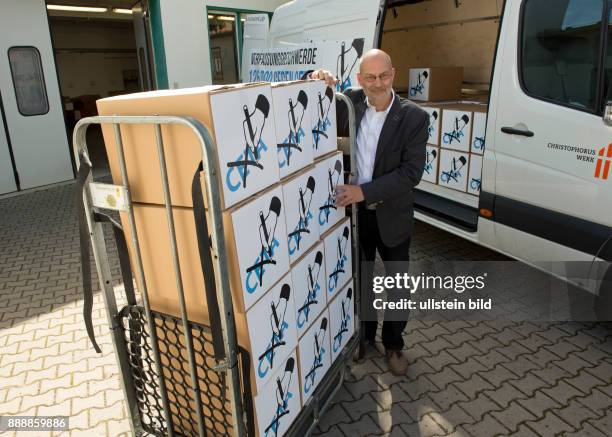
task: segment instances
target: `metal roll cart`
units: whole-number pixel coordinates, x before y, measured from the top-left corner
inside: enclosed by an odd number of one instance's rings
[[[251,436],[256,435],[249,367],[251,358],[248,352],[238,345],[229,282],[228,266],[216,166],[216,149],[208,130],[199,121],[187,117],[165,116],[98,116],[81,119],[75,127],[73,141],[78,173],[77,205],[79,212],[84,295],[84,315],[86,328],[95,349],[100,352],[94,336],[91,315],[93,302],[89,250],[91,244],[127,406],[132,435],[184,435],[175,428],[192,430],[187,435],[208,436],[230,435]],[[150,125],[155,133],[176,284],[181,312],[180,318],[154,311],[150,308],[137,231],[131,200],[121,130],[121,125]],[[207,279],[214,285],[206,297],[210,314],[210,327],[188,321],[175,233],[161,125],[180,125],[189,128],[200,143],[208,206],[208,224],[196,222],[202,267],[212,266]],[[343,382],[347,365],[359,343],[359,317],[360,301],[359,258],[356,208],[352,208],[353,277],[355,293],[355,333],[291,426],[286,435],[302,437],[312,432]],[[86,140],[86,130],[93,124],[110,124],[114,128],[121,178],[120,185],[99,184],[93,181]],[[102,223],[110,223],[113,228],[128,305],[120,309],[115,294]],[[335,96],[347,105],[349,118],[350,163],[355,163],[355,117],[352,102],[340,92]],[[131,241],[126,241],[121,224],[104,209],[124,212],[128,219]],[[205,218],[201,190],[194,188],[194,210]],[[132,279],[134,273],[138,280],[141,303],[137,302]],[[182,369],[190,378],[185,378],[167,368]],[[99,195],[107,190],[117,194],[109,199]],[[127,250],[129,243],[133,252],[132,266]],[[187,353],[178,351],[176,343],[180,344]]]

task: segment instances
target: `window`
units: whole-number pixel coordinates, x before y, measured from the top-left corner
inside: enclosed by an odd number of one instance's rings
[[[597,112],[598,88],[598,65],[600,56],[601,24],[604,7],[604,0],[528,0],[524,3],[521,42],[521,81],[526,92],[534,97],[552,101],[564,105],[593,112]]]
[[[44,79],[41,60],[39,51],[34,47],[11,47],[8,51],[9,63],[19,112],[25,116],[29,116],[46,114],[49,110],[49,106]]]
[[[607,46],[604,62],[603,95],[601,111],[603,112],[603,107],[607,101],[612,101],[612,88],[611,84],[612,78],[612,4],[611,2],[607,15],[608,19],[606,32]]]

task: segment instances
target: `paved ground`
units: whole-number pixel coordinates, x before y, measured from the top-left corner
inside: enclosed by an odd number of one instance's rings
[[[527,435],[609,435],[612,428],[612,327],[589,323],[431,322],[410,321],[408,325],[406,339],[410,369],[407,377],[397,378],[386,372],[382,353],[370,350],[365,361],[352,366],[348,380],[317,430],[320,435],[356,436],[369,435],[462,436]],[[129,431],[117,369],[100,296],[96,295],[94,317],[96,334],[103,351],[101,355],[95,354],[85,334],[82,315],[78,237],[73,204],[73,185],[68,185],[0,200],[0,415],[70,415],[71,435],[106,436],[126,435]],[[504,259],[498,255],[419,223],[412,249],[412,259]],[[117,271],[116,259],[111,257],[115,275]]]

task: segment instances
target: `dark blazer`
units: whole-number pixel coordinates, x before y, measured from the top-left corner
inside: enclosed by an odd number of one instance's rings
[[[420,182],[425,166],[429,119],[428,113],[415,104],[396,95],[382,128],[376,152],[372,181],[361,185],[364,195],[366,204],[377,204],[376,211],[378,226],[381,238],[385,245],[391,247],[398,245],[411,237],[414,225],[413,203],[414,199],[414,187]],[[355,107],[357,131],[367,108],[364,91],[360,89],[348,89],[343,92],[351,99]],[[339,102],[337,106],[338,135],[348,136],[348,116],[346,105]]]

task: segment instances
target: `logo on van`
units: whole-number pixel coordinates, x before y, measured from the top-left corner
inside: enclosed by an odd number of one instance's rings
[[[595,171],[594,178],[600,178],[603,180],[607,180],[609,176],[610,172],[610,168],[612,159],[612,143],[607,146],[607,154],[606,151],[606,147],[601,148],[598,153],[598,156]]]

